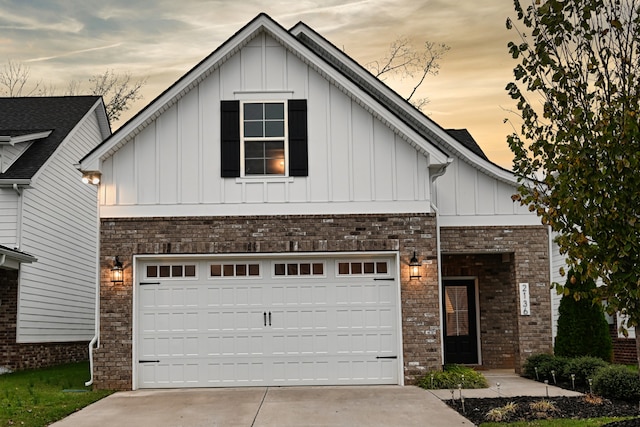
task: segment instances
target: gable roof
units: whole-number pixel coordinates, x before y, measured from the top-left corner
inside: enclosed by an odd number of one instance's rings
[[[426,139],[450,155],[454,155],[490,176],[512,185],[518,185],[517,176],[512,172],[489,161],[473,138],[468,138],[455,131],[456,137],[451,134],[412,105],[350,57],[301,21],[288,31],[304,44],[361,87],[374,98],[412,127]]]
[[[98,107],[102,102],[100,96],[65,96],[63,97],[32,97],[0,98],[0,138],[4,137],[9,142],[13,139],[15,143],[37,139],[4,173],[0,173],[0,180],[29,180],[34,176],[69,134],[88,112]],[[110,134],[109,125],[105,115],[100,125],[103,135]]]
[[[193,88],[258,35],[264,32],[279,42],[301,60],[322,75],[369,112],[384,122],[419,151],[429,158],[431,165],[447,165],[449,160],[445,152],[436,146],[427,142],[423,136],[360,87],[340,71],[335,69],[324,60],[266,14],[262,13],[252,20],[156,98],[142,110],[121,127],[110,137],[80,160],[80,166],[82,171],[99,170],[101,161],[114,153]]]

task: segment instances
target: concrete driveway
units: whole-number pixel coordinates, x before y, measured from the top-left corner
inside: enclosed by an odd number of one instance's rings
[[[337,386],[333,387],[276,387],[161,390],[144,390],[116,393],[52,425],[56,427],[108,426],[125,427],[131,426],[140,427],[148,426],[161,427],[236,426],[240,427],[295,426],[428,426],[436,427],[471,426],[470,422],[451,409],[431,392],[412,386]]]

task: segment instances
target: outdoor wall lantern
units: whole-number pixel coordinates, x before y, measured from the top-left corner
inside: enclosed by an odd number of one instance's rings
[[[409,264],[410,268],[410,280],[418,279],[421,277],[420,270],[421,264],[418,260],[416,254],[414,250],[413,256],[410,260]]]
[[[114,264],[111,270],[112,274],[112,283],[122,283],[123,281],[123,265],[118,256],[116,256],[114,262]]]

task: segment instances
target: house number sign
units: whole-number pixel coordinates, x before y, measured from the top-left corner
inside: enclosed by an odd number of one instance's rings
[[[522,316],[530,316],[530,298],[529,283],[519,283],[520,303],[520,310]]]

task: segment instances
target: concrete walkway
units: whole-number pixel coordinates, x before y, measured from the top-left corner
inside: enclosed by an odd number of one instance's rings
[[[290,426],[406,426],[439,427],[460,426],[471,427],[472,423],[442,402],[452,398],[449,390],[425,390],[411,386],[324,386],[320,387],[270,387],[143,390],[115,393],[52,425],[56,427],[136,426],[172,427],[227,426],[249,427]],[[482,371],[492,387],[486,389],[461,391],[465,398],[480,398],[526,396],[576,396],[581,394],[519,377],[511,371]],[[454,390],[454,399],[460,399],[460,390]]]

